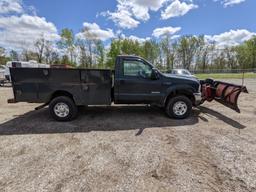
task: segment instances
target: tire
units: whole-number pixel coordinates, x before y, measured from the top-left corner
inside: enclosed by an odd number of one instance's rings
[[[171,118],[180,119],[184,119],[190,116],[192,109],[192,104],[191,100],[188,97],[180,95],[178,96],[176,96],[170,99],[169,100],[166,106],[165,110],[167,115]]]
[[[55,98],[50,102],[49,109],[49,111],[52,118],[58,121],[70,121],[76,118],[78,111],[77,107],[72,99],[68,97],[64,96],[60,96]]]

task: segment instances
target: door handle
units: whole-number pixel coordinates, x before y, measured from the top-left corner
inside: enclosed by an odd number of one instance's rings
[[[48,76],[49,74],[49,70],[47,69],[43,69],[43,72],[44,76]]]
[[[89,86],[86,84],[82,84],[82,90],[84,91],[88,91],[89,90]]]

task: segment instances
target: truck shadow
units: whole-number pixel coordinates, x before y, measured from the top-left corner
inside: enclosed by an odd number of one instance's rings
[[[229,118],[224,115],[205,107],[201,107],[202,110],[194,109],[191,117],[184,120],[178,120],[170,119],[167,117],[162,109],[154,107],[138,106],[114,106],[112,107],[92,107],[80,109],[78,118],[71,122],[56,122],[49,117],[47,109],[43,109],[38,111],[32,111],[20,116],[15,117],[15,118],[0,125],[0,135],[15,135],[38,134],[80,133],[95,131],[111,131],[134,130],[138,130],[137,135],[141,135],[144,129],[149,128],[179,127],[190,125],[194,125],[198,123],[200,119],[204,121],[208,121],[208,119],[199,115],[202,113],[211,115],[219,119],[235,128],[243,129],[245,126],[236,121]]]
[[[214,117],[233,127],[238,129],[242,129],[246,128],[246,126],[239,123],[239,122],[232,119],[218,112],[203,106],[199,106],[198,108],[201,112],[201,113],[209,116],[209,115]]]

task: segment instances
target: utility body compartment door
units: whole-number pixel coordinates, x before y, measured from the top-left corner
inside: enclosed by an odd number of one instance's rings
[[[37,102],[38,100],[38,79],[43,78],[43,75],[40,70],[36,69],[20,68],[10,68],[10,71],[12,82],[14,96],[16,101],[21,102],[32,102],[30,103]]]
[[[111,97],[112,81],[112,72],[109,70],[81,70],[81,84],[82,96],[84,105],[110,105],[112,101]]]

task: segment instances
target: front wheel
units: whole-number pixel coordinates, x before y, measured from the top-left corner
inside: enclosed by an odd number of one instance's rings
[[[77,115],[77,107],[74,102],[73,100],[68,97],[62,96],[54,98],[51,102],[50,101],[49,110],[51,115],[55,120],[60,121],[70,121],[74,119]]]
[[[170,99],[169,100],[167,104],[165,109],[166,111],[166,113],[169,117],[177,119],[184,119],[191,115],[192,108],[192,104],[191,100],[188,97],[180,95],[178,96],[176,96]]]

